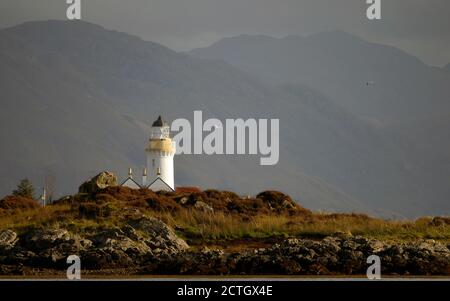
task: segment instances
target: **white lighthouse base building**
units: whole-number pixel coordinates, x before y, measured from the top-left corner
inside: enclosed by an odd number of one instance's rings
[[[162,120],[160,115],[157,120],[152,125],[151,134],[148,145],[146,149],[147,159],[147,167],[143,169],[142,184],[137,183],[133,178],[133,173],[131,168],[129,169],[128,178],[120,185],[134,189],[147,188],[156,191],[175,191],[174,176],[174,156],[176,152],[175,142],[170,137],[170,128],[168,124]]]

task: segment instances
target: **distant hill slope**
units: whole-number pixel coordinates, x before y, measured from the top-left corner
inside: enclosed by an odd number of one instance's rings
[[[450,110],[450,77],[423,63],[415,57],[393,47],[368,42],[344,32],[333,31],[320,33],[306,37],[292,36],[281,38],[246,35],[223,39],[208,47],[189,51],[192,55],[203,58],[223,60],[258,76],[269,84],[303,83],[320,91],[355,114],[382,122],[396,122],[400,120],[412,120],[432,115],[437,111]]]
[[[450,128],[443,123],[450,113],[450,71],[447,75],[439,68],[429,67],[413,56],[393,47],[368,42],[347,33],[336,31],[312,35],[308,37],[288,36],[284,38],[244,35],[224,39],[208,47],[190,51],[191,55],[208,59],[218,59],[229,63],[260,78],[270,85],[290,85],[305,84],[315,88],[335,103],[377,127],[377,133],[387,140],[395,151],[386,156],[398,158],[408,175],[403,187],[398,182],[382,177],[384,181],[392,182],[391,193],[416,194],[410,198],[415,200],[425,213],[430,208],[439,208],[448,215],[449,209],[446,204],[450,195],[446,183],[450,177],[450,145],[446,142],[450,134]],[[400,195],[395,203],[405,206]],[[377,178],[372,178],[371,183],[377,182]],[[450,70],[450,64],[443,69]],[[380,161],[380,166],[385,167],[384,163]]]
[[[450,63],[445,66],[444,67],[443,69],[448,72],[450,73]]]
[[[170,120],[178,117],[191,118],[194,110],[202,109],[206,118],[280,118],[280,164],[270,167],[258,165],[258,158],[254,156],[176,156],[176,184],[227,189],[244,194],[251,194],[270,189],[280,190],[291,195],[307,208],[331,211],[362,211],[386,216],[394,214],[411,216],[427,214],[445,214],[450,208],[446,203],[440,207],[423,204],[421,191],[416,175],[408,169],[410,162],[385,133],[331,100],[323,93],[304,85],[294,84],[274,87],[261,81],[252,75],[221,61],[195,58],[123,33],[105,30],[99,26],[83,22],[46,21],[28,23],[0,31],[0,90],[2,100],[0,114],[0,137],[2,141],[0,152],[0,193],[8,194],[21,177],[28,176],[39,186],[47,174],[56,177],[57,192],[62,193],[75,192],[78,184],[102,170],[113,170],[124,178],[128,166],[139,168],[145,163],[144,149],[149,133],[148,126],[160,113]]]

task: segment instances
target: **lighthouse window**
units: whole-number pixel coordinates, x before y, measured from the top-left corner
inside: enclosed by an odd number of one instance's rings
[[[154,169],[155,165],[155,159],[152,159],[152,166]]]

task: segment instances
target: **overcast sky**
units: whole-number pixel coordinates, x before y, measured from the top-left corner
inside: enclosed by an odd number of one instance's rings
[[[418,57],[428,64],[441,66],[450,63],[450,0],[382,0],[382,20],[370,21],[366,19],[365,11],[367,7],[366,0],[126,0],[82,0],[82,19],[102,26],[140,36],[144,39],[160,43],[178,51],[207,46],[221,38],[243,34],[263,34],[279,37],[291,34],[304,35],[330,30],[341,30],[355,34],[367,40],[396,46]],[[6,27],[32,20],[65,19],[66,0],[0,0],[0,27]]]

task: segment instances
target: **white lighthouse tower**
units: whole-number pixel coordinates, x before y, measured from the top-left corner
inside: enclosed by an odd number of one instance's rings
[[[148,145],[146,149],[147,155],[147,176],[150,183],[148,187],[153,190],[175,190],[174,181],[174,157],[176,150],[175,142],[170,137],[170,128],[168,124],[162,120],[160,115],[157,120],[152,124],[151,133]]]

